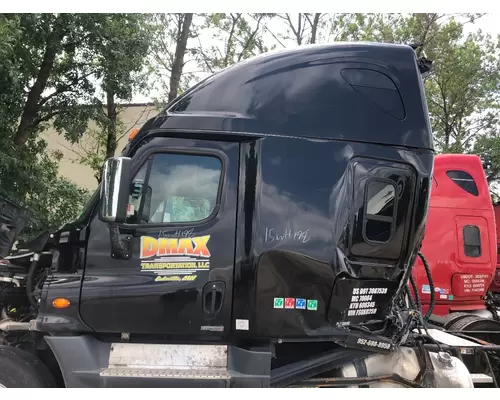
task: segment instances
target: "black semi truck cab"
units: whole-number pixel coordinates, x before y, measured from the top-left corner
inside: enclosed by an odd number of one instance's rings
[[[19,284],[2,296],[5,318],[0,324],[11,350],[19,334],[31,330],[30,354],[40,358],[60,386],[290,386],[326,373],[339,381],[388,373],[399,375],[403,385],[416,384],[382,360],[422,359],[418,349],[406,344],[419,321],[408,288],[408,280],[422,240],[428,206],[433,164],[433,144],[421,74],[425,68],[409,45],[350,43],[307,47],[266,54],[232,66],[198,83],[149,120],[130,141],[120,156],[106,160],[99,188],[77,220],[27,246],[27,250],[2,260],[3,284],[16,273]],[[437,352],[425,358],[439,370]],[[468,375],[458,380],[462,386],[470,385]],[[42,386],[51,380],[34,374]],[[456,358],[455,369],[464,365]],[[355,375],[348,368],[354,361]]]

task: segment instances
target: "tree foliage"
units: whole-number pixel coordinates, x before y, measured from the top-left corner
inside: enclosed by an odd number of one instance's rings
[[[77,157],[78,162],[91,168],[96,179],[99,183],[102,167],[104,162],[108,156],[109,141],[108,132],[110,124],[110,120],[107,113],[107,109],[104,105],[100,110],[102,112],[96,114],[93,121],[93,126],[89,126],[83,139],[73,145],[70,149]],[[116,104],[115,113],[116,111],[116,120],[113,126],[114,139],[115,143],[119,143],[123,138],[130,134],[135,127],[139,124],[141,120],[146,120],[153,111],[148,105],[144,106],[136,120],[128,121],[123,120],[122,115],[126,108],[120,104]]]
[[[210,32],[213,44],[205,45],[200,42],[196,50],[198,57],[198,61],[204,70],[211,73],[229,66],[253,56],[271,50],[265,43],[263,36],[264,28],[267,19],[271,18],[273,14],[216,13],[207,15],[201,28]]]
[[[276,36],[281,37],[281,41],[291,40],[295,41],[297,45],[308,44],[313,44],[321,42],[327,39],[323,35],[324,30],[329,22],[328,14],[320,13],[302,13],[292,14],[287,13],[283,14],[276,14],[276,17],[284,22],[286,28],[284,33],[280,33]]]
[[[24,232],[25,237],[47,229],[55,229],[75,217],[89,196],[88,192],[67,179],[59,176],[58,171],[58,164],[61,155],[47,151],[45,142],[40,140],[20,153],[10,138],[2,137],[0,141],[0,194],[31,210],[32,217]]]
[[[111,94],[113,99],[118,98],[130,99],[137,86],[134,74],[139,74],[143,64],[142,57],[147,51],[148,42],[142,24],[144,17],[138,14],[4,14],[0,15],[0,124],[0,190],[3,195],[31,209],[34,215],[27,232],[42,229],[53,229],[77,214],[87,197],[86,191],[58,175],[58,165],[61,155],[48,151],[46,142],[38,135],[50,125],[72,142],[77,142],[86,131],[89,121],[98,119],[106,128],[108,136],[113,130],[114,107],[108,108],[107,94]],[[109,121],[101,120],[103,104]],[[106,100],[104,104],[99,89],[106,94]]]
[[[199,26],[197,19],[204,19],[196,14],[162,14],[152,14],[150,28],[152,32],[151,37],[149,60],[149,68],[154,80],[154,84],[161,97],[155,99],[159,106],[162,107],[179,95],[182,91],[186,89],[195,78],[194,73],[185,73],[185,66],[189,63],[194,64],[195,59],[186,57],[195,54],[194,45],[198,42]]]
[[[94,88],[90,78],[94,72],[91,53],[92,31],[95,21],[89,14],[4,14],[1,18],[16,24],[18,28],[18,38],[14,46],[16,71],[20,100],[12,111],[19,121],[14,133],[14,142],[19,149],[24,148],[29,139],[36,139],[37,134],[46,128],[49,121],[53,121],[54,126],[73,140],[83,133],[89,116],[89,108],[77,107],[79,103],[91,101]]]
[[[97,99],[98,107],[95,108],[94,120],[102,131],[102,135],[105,139],[105,146],[97,153],[102,165],[104,159],[115,155],[118,141],[119,124],[117,100],[130,101],[134,93],[138,93],[146,87],[143,69],[148,53],[150,39],[147,24],[147,17],[141,14],[110,14],[103,17],[100,28],[95,34],[95,40],[92,45],[95,55],[97,72],[96,77],[100,79],[104,100]]]

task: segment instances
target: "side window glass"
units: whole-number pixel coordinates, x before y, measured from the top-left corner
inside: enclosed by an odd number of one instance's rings
[[[365,240],[369,242],[386,243],[390,241],[393,233],[393,226],[395,222],[396,202],[396,188],[392,182],[375,179],[371,179],[367,184],[366,191],[366,201],[365,222],[363,232]]]
[[[477,258],[481,256],[481,246],[480,231],[478,226],[472,225],[467,225],[463,227],[464,248],[465,256]]]
[[[472,176],[468,173],[464,171],[456,170],[446,171],[447,176],[456,184],[464,190],[473,195],[478,196],[479,194],[477,186]]]
[[[143,189],[147,170],[146,163],[133,180],[129,201],[134,204],[133,208],[140,207],[133,217],[133,223],[181,223],[198,222],[208,218],[214,212],[217,202],[222,170],[222,163],[217,157],[200,155],[186,154],[158,153],[153,157],[150,172],[147,178],[147,188]],[[142,206],[141,220],[136,219]],[[128,213],[132,215],[130,207]]]
[[[134,224],[145,223],[145,221],[139,221],[139,215],[140,207],[142,199],[142,195],[147,169],[148,164],[146,161],[141,168],[132,180],[131,185],[129,198],[128,205],[127,218],[126,222],[130,224]]]

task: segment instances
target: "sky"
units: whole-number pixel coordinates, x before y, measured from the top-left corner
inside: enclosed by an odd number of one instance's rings
[[[500,34],[500,13],[491,13],[484,16],[478,20],[475,24],[466,26],[466,31],[472,32],[479,28],[485,32],[492,35],[496,35]]]

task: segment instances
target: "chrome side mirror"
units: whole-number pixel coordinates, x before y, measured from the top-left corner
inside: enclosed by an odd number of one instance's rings
[[[126,220],[130,188],[131,172],[131,158],[125,157],[112,157],[105,161],[103,168],[101,183],[99,216],[102,221],[110,223],[124,223]]]

